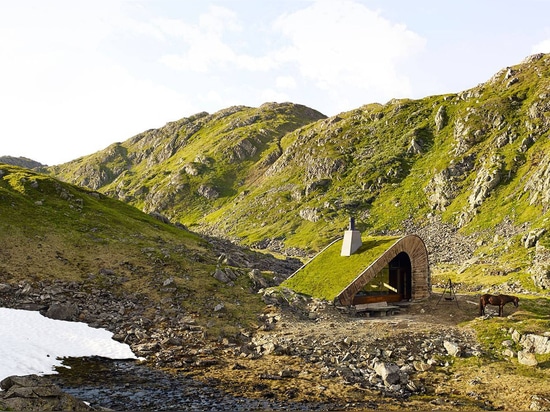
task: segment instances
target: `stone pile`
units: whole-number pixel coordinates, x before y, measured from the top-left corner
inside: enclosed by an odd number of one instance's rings
[[[380,391],[397,396],[408,396],[412,393],[423,392],[425,389],[419,381],[414,379],[416,373],[425,371],[437,366],[446,366],[446,361],[442,360],[450,356],[462,357],[479,356],[480,352],[474,343],[474,338],[463,333],[443,331],[410,334],[406,339],[397,340],[392,338],[382,339],[378,338],[371,342],[361,342],[349,336],[336,337],[331,335],[321,339],[314,336],[288,336],[276,334],[264,334],[253,337],[250,343],[235,349],[235,355],[241,357],[256,358],[268,355],[285,355],[299,357],[316,368],[323,371],[326,378],[341,377],[346,383]],[[285,374],[283,370],[278,374]]]

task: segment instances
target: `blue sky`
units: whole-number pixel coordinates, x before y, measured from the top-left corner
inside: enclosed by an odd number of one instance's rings
[[[59,164],[94,152],[144,131],[201,111],[214,112],[232,105],[258,106],[269,101],[301,103],[330,116],[374,102],[384,103],[393,98],[416,98],[465,90],[487,80],[501,68],[519,63],[527,56],[537,52],[550,52],[550,0],[463,0],[459,1],[403,0],[219,0],[0,0],[0,155],[25,156],[49,165]]]

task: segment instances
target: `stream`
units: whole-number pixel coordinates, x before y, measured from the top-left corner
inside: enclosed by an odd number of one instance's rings
[[[143,411],[166,411],[175,410],[218,411],[223,410],[242,411],[322,411],[341,410],[343,405],[321,403],[300,403],[235,397],[182,374],[174,375],[148,367],[133,360],[115,360],[99,357],[85,357],[83,358],[65,358],[63,362],[64,366],[56,369],[59,374],[47,375],[49,379],[67,393],[90,404],[94,409],[106,408],[116,411],[138,410]]]

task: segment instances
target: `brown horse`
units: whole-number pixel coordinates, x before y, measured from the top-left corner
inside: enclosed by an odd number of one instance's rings
[[[506,295],[497,295],[485,294],[480,297],[479,308],[479,314],[480,316],[485,314],[485,306],[489,304],[492,305],[499,306],[499,316],[502,317],[503,315],[503,309],[504,305],[510,302],[513,302],[514,306],[518,307],[519,302],[519,298],[514,296]]]

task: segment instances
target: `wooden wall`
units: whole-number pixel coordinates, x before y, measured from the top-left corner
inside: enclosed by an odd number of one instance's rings
[[[340,293],[336,299],[342,305],[351,305],[353,301],[353,297],[368,283],[393,259],[400,253],[404,252],[408,255],[411,262],[412,282],[412,300],[415,301],[424,299],[429,297],[431,293],[431,283],[427,250],[425,245],[421,238],[415,235],[408,235],[398,240],[367,268],[350,283],[345,290]]]

